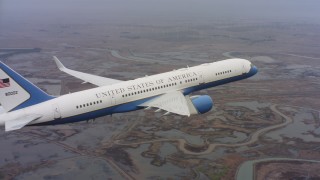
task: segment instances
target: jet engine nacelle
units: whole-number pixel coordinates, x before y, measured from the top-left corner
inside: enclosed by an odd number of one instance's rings
[[[207,95],[202,95],[200,96],[194,96],[190,97],[191,101],[196,109],[198,113],[199,114],[203,114],[211,110],[213,106],[213,101],[211,97]]]

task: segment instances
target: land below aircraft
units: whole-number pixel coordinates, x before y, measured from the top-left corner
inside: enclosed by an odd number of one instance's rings
[[[125,81],[98,76],[77,71],[66,68],[55,56],[54,60],[60,70],[84,81],[95,85],[99,87],[68,94],[57,97],[49,95],[2,62],[0,62],[0,102],[2,106],[0,108],[0,125],[5,126],[5,131],[10,131],[19,129],[25,126],[36,125],[51,125],[69,123],[93,119],[103,116],[143,109],[155,109],[156,113],[161,111],[165,115],[172,114],[186,116],[205,113],[211,110],[213,106],[213,101],[209,95],[194,95],[195,92],[205,89],[248,78],[256,74],[258,70],[250,61],[243,59],[229,59],[175,70],[168,72]]]

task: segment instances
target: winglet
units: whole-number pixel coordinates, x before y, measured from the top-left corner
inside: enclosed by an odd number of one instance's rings
[[[62,64],[56,56],[53,56],[53,60],[54,60],[59,70],[77,78],[78,78],[84,81],[84,82],[88,82],[95,85],[100,86],[104,86],[113,84],[121,82],[120,80],[119,80],[108,78],[103,77],[90,74],[77,71],[67,68]]]
[[[65,67],[59,60],[56,56],[53,56],[53,58],[56,64],[60,70],[65,69],[67,69]]]

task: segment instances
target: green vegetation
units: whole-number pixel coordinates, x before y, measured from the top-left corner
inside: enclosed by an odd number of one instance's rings
[[[196,168],[195,169],[196,172],[200,172],[204,174],[210,179],[215,180],[219,180],[226,175],[229,169],[227,166],[217,167],[208,168],[204,166],[200,166]],[[215,169],[212,169],[213,168]]]
[[[209,178],[213,180],[219,180],[223,177],[225,176],[229,169],[227,168],[229,167],[224,166],[223,167],[215,172],[211,173],[208,174]]]

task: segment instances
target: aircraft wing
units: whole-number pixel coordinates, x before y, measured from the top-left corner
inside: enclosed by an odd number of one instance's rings
[[[103,77],[95,75],[85,73],[69,69],[64,66],[55,55],[53,58],[59,69],[60,70],[66,73],[82,80],[85,82],[88,82],[95,85],[100,86],[105,86],[118,83],[122,81],[120,80],[119,80]]]
[[[27,116],[23,116],[18,118],[5,121],[5,131],[11,131],[15,130],[20,129],[33,121],[34,121],[42,117],[41,115],[25,115]]]
[[[152,99],[140,105],[141,106],[149,108],[153,107],[167,111],[168,112],[164,114],[172,113],[180,115],[189,116],[192,114],[196,114],[197,112],[190,99],[188,96],[184,96],[181,91],[174,91],[159,96]]]

